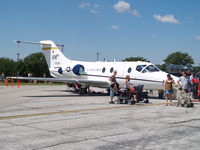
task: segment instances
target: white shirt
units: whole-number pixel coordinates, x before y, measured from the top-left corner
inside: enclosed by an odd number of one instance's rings
[[[182,76],[181,76],[178,81],[180,81],[180,83],[183,89],[188,89],[188,79],[186,77]]]

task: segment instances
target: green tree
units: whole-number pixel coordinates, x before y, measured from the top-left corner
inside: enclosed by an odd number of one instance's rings
[[[29,73],[33,73],[31,74],[35,77],[43,77],[43,76],[45,72],[46,76],[50,76],[47,64],[45,60],[45,58],[43,54],[41,53],[35,53],[31,54],[25,58],[24,58],[23,62],[25,66],[25,68],[23,72],[23,75],[27,75]],[[20,66],[18,67],[24,67],[22,66],[18,65]]]
[[[163,65],[156,65],[160,70],[165,71],[166,71],[167,65],[165,64],[161,64]]]
[[[190,65],[194,64],[194,61],[192,57],[188,55],[190,54],[186,53],[183,53],[178,51],[173,53],[172,53],[168,55],[166,59],[164,59],[164,62],[167,64],[184,65]]]
[[[26,70],[25,66],[24,61],[20,59],[19,61],[15,62],[15,71],[14,69],[15,75],[14,76],[18,75],[22,76],[26,76]]]
[[[143,57],[127,57],[129,58],[125,58],[125,59],[121,61],[142,61],[151,62]]]
[[[4,72],[6,76],[12,76],[15,72],[14,73],[15,67],[15,63],[12,59],[6,58],[0,58],[0,73]]]
[[[195,72],[200,72],[200,66],[195,66],[194,69]]]

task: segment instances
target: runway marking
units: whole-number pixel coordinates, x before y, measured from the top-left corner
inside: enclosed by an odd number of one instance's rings
[[[14,119],[19,118],[31,117],[36,116],[54,115],[55,114],[72,113],[82,112],[89,111],[104,110],[108,110],[115,109],[124,108],[137,107],[152,106],[161,105],[166,103],[158,103],[156,104],[151,104],[137,105],[119,106],[111,107],[99,108],[87,109],[71,110],[66,111],[52,112],[43,113],[31,114],[22,115],[12,116],[8,116],[0,117],[0,120]]]

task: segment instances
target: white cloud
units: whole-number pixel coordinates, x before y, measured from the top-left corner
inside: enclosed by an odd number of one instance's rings
[[[154,14],[153,16],[156,20],[161,22],[166,23],[179,24],[179,21],[175,19],[173,15],[166,15],[162,16],[160,15],[156,15]]]
[[[115,25],[111,25],[113,26],[110,26],[110,28],[115,30],[119,29],[119,26]]]
[[[124,1],[118,1],[118,3],[117,4],[113,4],[115,5],[113,6],[116,11],[120,13],[126,12],[130,10],[130,4]]]
[[[80,6],[78,7],[83,8],[90,7],[91,4],[89,3],[84,2],[78,5]]]
[[[97,4],[85,3],[87,2],[83,2],[79,4],[79,7],[86,10],[91,13],[94,14],[95,14],[99,13],[98,8],[101,6]]]
[[[134,16],[139,16],[139,14],[137,10],[132,10],[128,12]]]
[[[198,36],[197,35],[196,40],[200,40],[200,36]]]
[[[97,14],[99,12],[97,10],[91,9],[89,12],[93,14]]]
[[[138,14],[137,10],[132,9],[130,4],[129,3],[122,0],[123,1],[118,1],[118,3],[114,4],[113,7],[118,13],[128,13],[134,16],[139,16],[139,12]]]

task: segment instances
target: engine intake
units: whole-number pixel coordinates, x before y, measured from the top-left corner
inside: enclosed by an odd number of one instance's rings
[[[62,74],[63,72],[62,68],[61,66],[58,70],[58,73]]]
[[[74,74],[79,75],[83,74],[85,70],[84,66],[80,64],[78,64],[74,66],[72,70]]]

